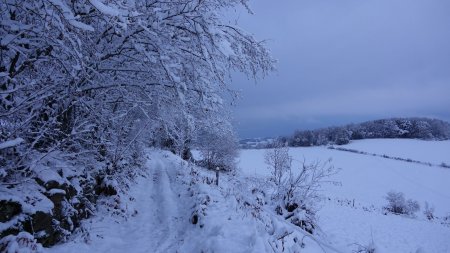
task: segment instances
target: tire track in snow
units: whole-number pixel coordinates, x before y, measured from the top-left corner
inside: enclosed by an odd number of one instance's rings
[[[149,166],[153,174],[153,182],[151,190],[152,207],[153,215],[153,227],[156,244],[152,252],[171,252],[176,250],[172,248],[177,244],[178,240],[183,234],[184,230],[182,221],[188,219],[180,219],[181,217],[179,202],[180,200],[177,193],[173,188],[177,184],[175,175],[176,171],[173,167],[169,168],[159,159],[155,156],[154,163]]]

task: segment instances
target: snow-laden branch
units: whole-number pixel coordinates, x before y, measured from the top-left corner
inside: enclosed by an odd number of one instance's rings
[[[106,15],[118,17],[121,16],[126,16],[127,14],[127,12],[111,6],[104,4],[102,1],[98,0],[89,0],[89,1],[97,10]]]
[[[62,13],[63,17],[67,20],[68,23],[77,28],[88,31],[92,31],[92,33],[95,29],[92,26],[79,21],[76,19],[73,13],[70,9],[66,4],[66,3],[60,0],[49,0],[49,2],[58,7],[58,8]]]
[[[20,138],[16,138],[16,139],[3,142],[4,143],[0,143],[0,150],[8,148],[16,147],[17,146],[24,142],[24,139]]]

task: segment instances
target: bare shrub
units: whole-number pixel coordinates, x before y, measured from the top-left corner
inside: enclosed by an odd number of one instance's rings
[[[424,213],[424,214],[427,218],[429,220],[433,220],[435,218],[434,213],[434,209],[435,211],[434,207],[430,206],[428,202],[425,202]]]
[[[446,225],[450,227],[450,213],[446,214],[443,218],[442,216],[441,221],[442,219],[441,224]]]
[[[366,245],[361,245],[357,244],[358,248],[352,252],[356,253],[375,253],[377,252],[376,247],[373,241]]]
[[[412,215],[418,211],[420,210],[420,206],[418,202],[414,200],[410,199],[406,200],[403,193],[401,192],[390,191],[389,193],[388,191],[386,198],[388,202],[388,205],[384,207],[388,211],[395,214],[401,214]]]
[[[289,168],[287,175],[282,182],[282,186],[280,190],[286,203],[295,202],[309,202],[312,200],[317,200],[320,187],[324,183],[331,182],[327,179],[338,172],[331,164],[331,159],[329,159],[324,162],[317,161],[310,163],[302,162],[300,166],[295,169]]]
[[[264,155],[265,162],[268,166],[271,172],[271,180],[275,185],[273,199],[278,202],[275,208],[276,213],[283,216],[293,224],[312,234],[317,226],[315,217],[316,209],[316,204],[319,200],[319,189],[323,183],[330,182],[328,178],[338,172],[331,164],[331,159],[324,162],[316,161],[308,164],[306,161],[301,161],[299,166],[293,168],[292,165],[293,160],[289,153],[288,147],[279,142],[275,147],[266,151]]]
[[[310,163],[302,162],[300,166],[293,169],[290,166],[287,171],[281,175],[281,180],[275,192],[275,197],[279,202],[276,208],[276,212],[280,215],[282,215],[293,224],[312,234],[317,226],[315,214],[317,210],[316,205],[320,200],[319,190],[323,183],[331,182],[328,178],[338,172],[331,164],[331,160],[328,160],[324,162],[317,161]]]
[[[292,160],[291,156],[289,154],[289,148],[278,142],[273,149],[269,149],[265,151],[264,157],[265,163],[268,165],[271,172],[271,178],[275,183],[276,185],[280,185],[284,174],[289,170],[291,166]]]
[[[442,162],[440,166],[444,168],[450,168],[450,164],[446,164],[445,162]]]
[[[371,240],[367,245],[363,245],[358,243],[355,243],[353,244],[357,246],[357,248],[351,252],[356,253],[377,253],[378,251],[375,243],[373,238],[373,234],[371,232]]]

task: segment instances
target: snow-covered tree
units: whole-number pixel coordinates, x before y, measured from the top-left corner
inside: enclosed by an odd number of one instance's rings
[[[196,142],[202,157],[202,165],[210,169],[216,169],[217,167],[222,170],[234,170],[235,168],[236,157],[238,156],[238,141],[230,124],[226,120],[221,122],[217,122],[208,128],[201,129]]]
[[[124,1],[110,0],[106,1],[92,0],[87,1],[49,0],[28,1],[6,0],[0,3],[2,23],[0,28],[1,44],[0,86],[1,94],[0,112],[2,129],[0,143],[22,137],[25,141],[22,145],[24,155],[32,151],[47,152],[55,150],[64,150],[75,155],[89,150],[98,157],[116,162],[128,151],[132,142],[156,138],[179,149],[191,139],[198,126],[222,111],[221,96],[230,90],[227,85],[231,71],[239,71],[255,78],[263,76],[273,69],[273,61],[264,45],[237,27],[222,21],[219,13],[226,9],[241,6],[248,8],[246,0],[212,1],[183,0],[179,1],[146,1],[142,0]],[[27,166],[27,158],[17,156],[7,167]]]

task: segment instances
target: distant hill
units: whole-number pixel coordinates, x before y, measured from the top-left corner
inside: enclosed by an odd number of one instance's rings
[[[337,127],[331,127],[313,130],[296,131],[292,136],[279,138],[282,142],[287,142],[289,146],[295,147],[300,146],[314,146],[332,144],[340,145],[347,144],[351,140],[379,138],[404,138],[430,140],[445,140],[450,139],[450,123],[438,119],[420,118],[390,118],[364,122],[359,124],[353,124]]]

